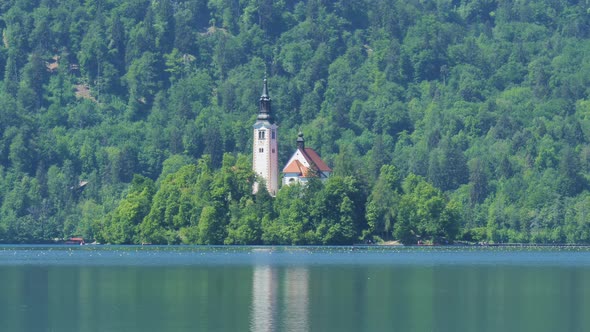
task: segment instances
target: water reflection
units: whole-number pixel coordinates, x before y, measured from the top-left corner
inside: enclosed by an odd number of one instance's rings
[[[263,332],[272,331],[275,322],[274,318],[276,311],[276,302],[277,280],[276,272],[269,266],[262,266],[256,265],[254,269],[253,276],[252,303],[252,308],[250,330]]]
[[[545,252],[496,250],[451,252],[447,249],[409,249],[405,252],[391,251],[345,251],[341,249],[302,250],[265,248],[244,252],[231,247],[226,249],[179,248],[176,254],[170,249],[125,250],[120,257],[116,248],[76,249],[72,261],[62,252],[46,251],[47,261],[41,264],[36,252],[3,252],[0,246],[0,330],[14,332],[49,331],[71,332],[220,331],[460,331],[548,331],[587,332],[590,321],[590,249],[566,254],[554,250]],[[91,263],[81,263],[83,258]]]
[[[285,331],[309,331],[308,320],[309,314],[308,310],[309,306],[308,290],[309,286],[309,276],[307,268],[303,267],[299,267],[297,268],[291,268],[286,270],[285,285],[286,294],[285,295],[285,306],[284,319],[286,327]]]
[[[309,290],[309,273],[306,267],[284,268],[284,278],[281,283],[281,272],[279,268],[268,265],[255,265],[253,273],[251,316],[250,328],[251,332],[284,330],[285,331],[309,331]]]

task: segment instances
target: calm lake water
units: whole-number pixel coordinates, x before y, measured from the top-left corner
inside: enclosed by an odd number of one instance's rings
[[[13,332],[66,331],[340,331],[590,331],[590,247],[561,248],[385,247],[183,247],[53,246],[0,246],[0,330]]]

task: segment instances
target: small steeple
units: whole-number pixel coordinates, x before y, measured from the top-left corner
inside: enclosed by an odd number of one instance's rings
[[[299,130],[297,141],[297,148],[303,150],[305,149],[304,137],[302,132],[300,131]]]
[[[271,107],[271,98],[269,97],[267,84],[267,80],[265,77],[264,81],[263,90],[262,94],[260,98],[259,107],[259,114],[257,118],[259,120],[266,120],[270,122],[272,122]]]

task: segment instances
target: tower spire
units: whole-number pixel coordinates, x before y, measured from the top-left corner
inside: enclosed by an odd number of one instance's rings
[[[298,134],[297,142],[297,146],[298,148],[303,150],[305,149],[304,136],[301,130],[300,130]]]
[[[269,96],[268,91],[267,80],[265,76],[262,94],[260,98],[259,105],[259,114],[257,120],[266,120],[270,122],[272,122],[271,106],[271,99]]]

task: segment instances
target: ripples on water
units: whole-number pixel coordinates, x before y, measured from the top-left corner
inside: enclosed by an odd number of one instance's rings
[[[15,245],[13,246],[0,246],[0,265],[129,265],[133,266],[188,265],[365,265],[534,265],[560,265],[590,266],[590,246],[527,246],[517,247],[444,246],[440,247],[368,246],[319,247],[263,246],[112,246],[108,245],[64,246],[37,246]]]
[[[339,331],[491,331],[587,331],[590,321],[590,247],[385,247],[379,246],[323,247],[181,246],[20,246],[0,246],[0,330],[15,332],[57,331],[66,332],[226,331]]]

